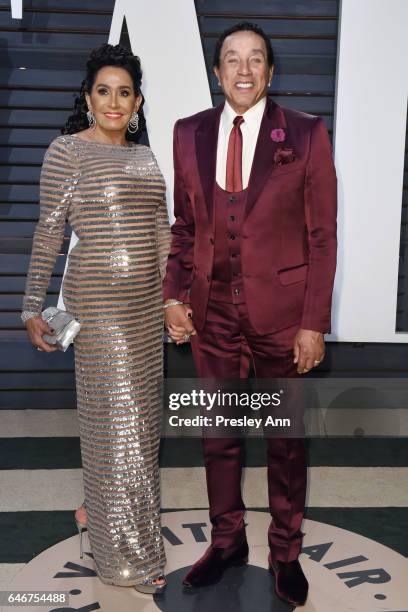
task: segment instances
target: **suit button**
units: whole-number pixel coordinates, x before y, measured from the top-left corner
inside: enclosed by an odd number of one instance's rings
[[[235,289],[234,290],[234,294],[238,296],[240,294],[240,290],[237,288]]]
[[[233,240],[235,240],[236,236],[232,234],[231,236],[230,234],[230,239]]]
[[[206,277],[208,282],[210,282],[210,275],[207,275]]]
[[[209,243],[210,242],[211,245],[214,245],[214,240],[211,236]]]
[[[231,257],[234,258],[238,257],[237,256],[237,254],[236,253],[232,253]]]
[[[236,216],[232,215],[229,217],[231,221],[235,221],[235,217]]]
[[[231,202],[235,202],[236,199],[235,196],[229,196],[229,201]]]
[[[239,272],[235,272],[234,271],[233,276],[237,277],[241,276],[241,273]]]

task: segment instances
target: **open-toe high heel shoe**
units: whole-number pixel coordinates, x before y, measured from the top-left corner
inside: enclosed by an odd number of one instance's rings
[[[134,585],[134,589],[141,593],[148,594],[153,594],[151,595],[163,593],[167,585],[165,577],[162,573],[161,575],[154,576],[147,578],[139,584]],[[154,582],[158,580],[163,580],[163,582],[161,583]]]
[[[87,519],[78,520],[77,517],[77,513],[80,508],[84,508],[86,511],[86,506],[84,501],[82,505],[75,513],[75,520],[76,524],[79,534],[80,557],[82,560],[83,556],[83,545],[82,536],[83,532],[87,527]]]

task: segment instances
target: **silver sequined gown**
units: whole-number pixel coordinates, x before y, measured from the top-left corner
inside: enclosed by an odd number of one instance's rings
[[[76,136],[60,136],[52,142],[45,155],[40,184],[40,217],[35,234],[23,308],[23,312],[37,314],[41,312],[47,287],[62,242],[66,218],[80,239],[70,254],[63,289],[65,307],[81,322],[81,330],[75,341],[75,363],[81,448],[89,538],[99,577],[106,583],[125,586],[134,585],[164,569],[165,557],[160,528],[160,506],[158,453],[161,423],[160,384],[162,377],[163,325],[161,282],[170,242],[164,181],[150,148],[140,145],[111,145],[81,140]]]

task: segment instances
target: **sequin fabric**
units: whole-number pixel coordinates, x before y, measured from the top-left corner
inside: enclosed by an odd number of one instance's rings
[[[85,141],[75,136],[62,136],[55,139],[47,151],[42,169],[40,185],[40,217],[35,234],[23,308],[24,312],[40,314],[51,274],[63,239],[65,220],[69,222],[80,239],[71,252],[63,287],[64,302],[68,311],[81,322],[81,330],[75,340],[75,367],[82,462],[89,537],[98,575],[104,583],[126,586],[134,585],[161,572],[166,561],[161,534],[158,454],[161,423],[161,395],[163,336],[163,317],[161,283],[170,243],[164,181],[151,150],[143,145],[120,146]]]

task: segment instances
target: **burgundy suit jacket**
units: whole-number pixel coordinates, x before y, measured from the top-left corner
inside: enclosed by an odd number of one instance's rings
[[[336,264],[336,223],[337,201],[336,177],[327,130],[322,118],[283,108],[268,98],[261,124],[248,186],[247,203],[241,230],[241,263],[247,308],[251,323],[257,333],[266,334],[297,324],[302,328],[325,332],[330,332],[332,290]],[[172,227],[172,242],[164,284],[164,298],[175,298],[192,305],[194,326],[200,331],[205,327],[207,305],[212,276],[214,249],[214,194],[218,130],[223,104],[178,121],[174,129],[174,203],[176,220]],[[282,128],[286,136],[284,142],[275,142],[271,136],[271,130]],[[283,163],[279,163],[282,156],[278,149],[290,149],[294,155],[289,153]]]

